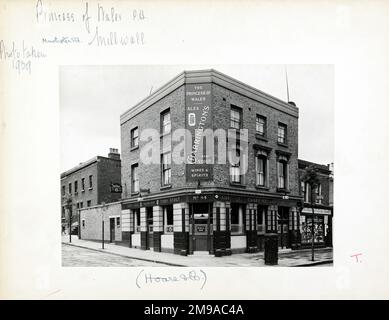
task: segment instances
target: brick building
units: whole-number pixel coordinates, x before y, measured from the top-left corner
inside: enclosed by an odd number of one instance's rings
[[[332,230],[333,208],[333,164],[325,165],[314,163],[299,159],[298,162],[300,181],[300,192],[303,198],[303,205],[301,209],[300,222],[301,247],[311,246],[312,240],[312,234],[311,230],[312,226],[312,208],[313,206],[314,235],[315,233],[314,242],[315,246],[332,246]],[[306,182],[301,181],[301,178],[304,172],[307,167],[312,167],[316,169],[318,176],[319,184],[311,194],[311,186]]]
[[[61,174],[61,209],[62,231],[68,230],[69,209],[73,217],[73,228],[77,229],[79,224],[77,217],[78,211],[83,208],[95,206],[104,202],[108,203],[120,200],[121,197],[120,188],[117,193],[112,187],[121,185],[121,159],[117,149],[111,148],[108,157],[97,156],[85,162],[81,163],[77,166],[66,171]],[[71,208],[67,209],[64,202],[66,197],[70,197],[72,202]]]
[[[128,242],[129,246],[183,254],[189,254],[200,251],[218,254],[228,254],[232,252],[254,252],[263,249],[265,233],[278,233],[280,247],[296,247],[300,240],[299,214],[301,207],[300,183],[298,173],[298,109],[294,103],[288,103],[214,70],[185,71],[123,114],[120,119],[121,127],[122,173],[122,241]],[[196,143],[196,130],[233,130],[248,143],[242,147],[238,141],[235,152],[237,156],[246,155],[247,162],[206,164],[208,153],[198,162],[188,161],[187,155],[194,153],[195,148],[184,147],[184,157],[187,161],[183,163],[172,162],[172,156],[183,141],[176,139],[177,130],[185,128],[195,136],[192,142]],[[157,130],[158,136],[153,145],[157,145],[159,163],[145,163],[143,157],[150,141],[141,137],[147,128]],[[212,154],[218,161],[220,157],[218,145]]]

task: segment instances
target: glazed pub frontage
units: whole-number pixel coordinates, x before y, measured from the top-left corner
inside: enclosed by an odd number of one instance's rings
[[[128,239],[130,247],[185,255],[200,252],[206,252],[217,255],[228,255],[234,253],[252,253],[264,250],[264,238],[266,233],[278,233],[279,248],[298,248],[300,243],[298,199],[266,198],[253,195],[232,195],[228,193],[195,190],[191,193],[170,197],[162,197],[150,200],[122,203],[122,219],[129,221],[127,230],[122,230],[124,239]]]

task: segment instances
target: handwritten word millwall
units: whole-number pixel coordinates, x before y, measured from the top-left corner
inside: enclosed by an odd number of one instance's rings
[[[24,40],[18,46],[13,40],[12,45],[6,46],[3,40],[0,40],[0,60],[10,61],[12,68],[18,72],[18,74],[25,73],[31,74],[31,65],[33,60],[38,60],[46,57],[45,53],[41,51],[36,49],[34,46],[30,45],[29,46],[25,44]]]
[[[157,285],[161,285],[171,283],[185,282],[186,283],[198,283],[201,290],[205,286],[207,279],[206,273],[202,270],[196,271],[197,270],[192,270],[188,272],[184,272],[174,275],[156,275],[149,272],[141,271],[138,275],[136,279],[136,284],[139,289],[144,286]]]

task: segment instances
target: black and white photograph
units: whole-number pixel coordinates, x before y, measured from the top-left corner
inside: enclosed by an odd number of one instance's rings
[[[334,166],[333,157],[334,128],[333,109],[333,65],[229,65],[215,68],[192,66],[60,66],[61,154],[61,200],[62,266],[183,266],[187,267],[332,266],[334,210],[333,197]],[[111,261],[109,253],[118,255]]]
[[[185,1],[163,0],[0,0],[0,300],[124,300],[120,307],[97,309],[100,313],[131,309],[130,315],[140,318],[167,316],[187,319],[191,315],[258,315],[267,310],[290,314],[292,309],[305,310],[296,300],[387,300],[389,296],[388,182],[389,74],[389,2],[365,0],[346,1],[266,0]],[[291,300],[287,307],[259,305],[266,300]],[[81,303],[85,313],[95,310]],[[333,309],[317,305],[316,311]],[[68,308],[71,316],[78,314],[74,308]]]

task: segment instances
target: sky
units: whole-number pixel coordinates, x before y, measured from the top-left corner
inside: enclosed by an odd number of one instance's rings
[[[65,171],[98,155],[107,156],[110,147],[120,149],[120,115],[176,76],[184,70],[215,69],[225,74],[287,102],[287,92],[285,70],[287,70],[289,89],[289,100],[295,102],[299,110],[299,159],[325,164],[333,162],[334,156],[334,69],[333,65],[163,65],[128,65],[122,66],[116,65],[108,66],[61,66],[60,71],[60,96],[61,172]]]

